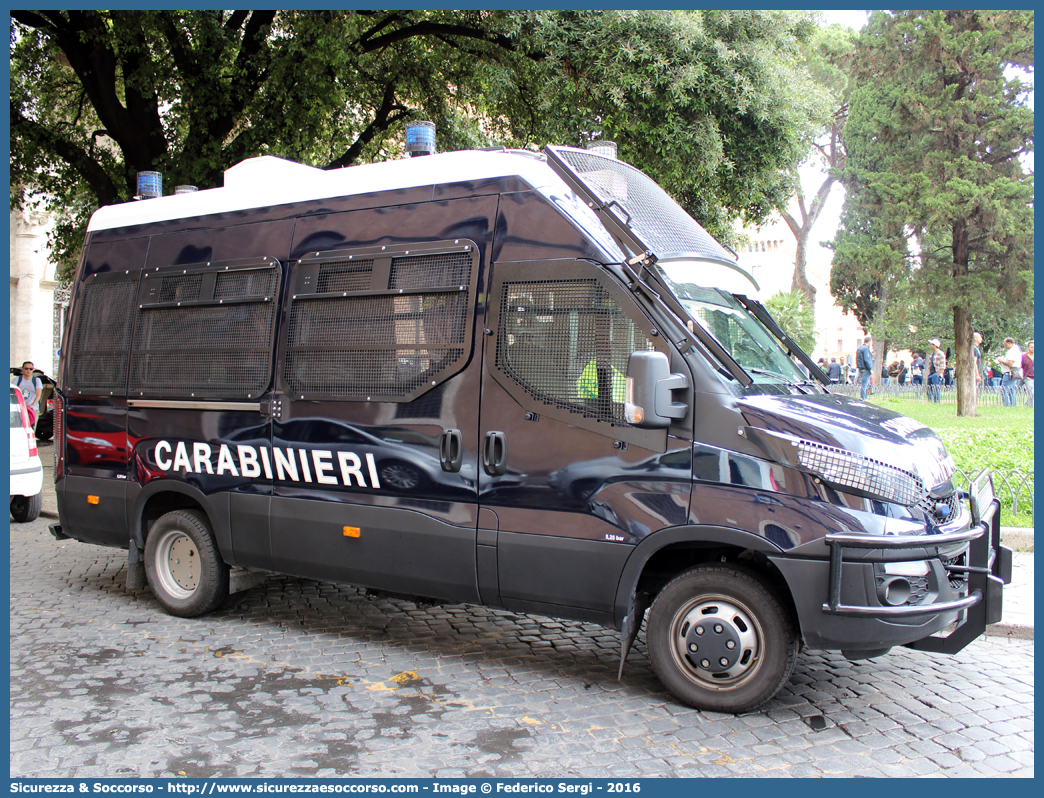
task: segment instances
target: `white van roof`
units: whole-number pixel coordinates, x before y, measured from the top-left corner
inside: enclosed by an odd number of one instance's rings
[[[560,196],[569,190],[547,165],[541,155],[518,150],[472,151],[451,152],[354,166],[327,171],[272,156],[264,156],[247,159],[225,171],[223,187],[105,206],[94,213],[88,225],[88,232],[194,217],[381,191],[513,176],[519,177],[535,189],[553,189],[551,193]]]

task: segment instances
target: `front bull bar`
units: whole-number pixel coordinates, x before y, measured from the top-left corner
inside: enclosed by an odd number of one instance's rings
[[[908,648],[955,655],[985,631],[986,626],[1001,621],[1003,605],[1003,585],[1011,583],[1012,550],[1000,544],[1000,503],[994,494],[991,474],[986,470],[970,484],[969,494],[972,523],[968,530],[931,536],[872,536],[840,533],[827,535],[824,540],[830,548],[829,600],[821,606],[824,614],[890,620],[957,611],[962,615],[956,627],[947,636],[930,636],[905,644]],[[968,574],[968,595],[956,600],[923,605],[897,607],[848,605],[841,602],[842,571],[845,551],[855,549],[893,551],[908,549],[935,549],[937,557],[941,547],[970,542],[965,565],[947,565],[947,572]],[[864,558],[860,562],[887,562],[890,558],[881,555],[880,559]]]

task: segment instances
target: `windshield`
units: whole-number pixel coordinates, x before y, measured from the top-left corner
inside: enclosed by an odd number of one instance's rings
[[[718,341],[751,377],[756,384],[777,383],[805,383],[809,377],[786,353],[776,338],[729,293],[720,289],[703,287],[691,281],[697,276],[698,263],[693,262],[659,263],[675,294],[694,320],[715,337]]]

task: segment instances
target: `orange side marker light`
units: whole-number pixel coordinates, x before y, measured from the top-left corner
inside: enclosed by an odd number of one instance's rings
[[[94,505],[98,505],[100,500],[98,495],[88,495],[87,500],[88,504]]]
[[[357,527],[345,526],[343,528],[343,535],[347,537],[355,538],[359,538],[361,534],[361,529]]]

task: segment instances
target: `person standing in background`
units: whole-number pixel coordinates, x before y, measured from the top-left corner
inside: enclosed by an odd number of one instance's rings
[[[927,383],[929,396],[932,402],[941,403],[941,388],[946,367],[946,354],[941,348],[941,343],[939,339],[934,338],[929,341],[931,351],[927,362],[928,376]]]
[[[1032,408],[1034,397],[1034,341],[1031,339],[1025,343],[1026,348],[1022,355],[1023,383],[1027,390],[1027,397],[1026,406]]]
[[[1022,350],[1012,336],[1007,336],[1004,340],[1005,351],[997,361],[1001,375],[1001,386],[1002,398],[1006,407],[1012,407],[1016,405],[1016,390],[1023,382],[1022,359]]]
[[[974,379],[977,392],[981,389],[984,383],[984,378],[981,347],[983,338],[980,332],[974,331],[972,339],[973,343],[972,350],[974,367]]]
[[[841,367],[838,363],[836,357],[831,358],[830,365],[826,368],[827,375],[831,384],[839,384],[841,380]]]
[[[11,384],[22,392],[26,407],[29,412],[29,420],[34,429],[39,413],[39,401],[43,387],[40,379],[34,376],[34,365],[31,361],[27,361],[22,364],[20,376],[11,380]]]
[[[856,355],[856,366],[858,370],[861,399],[865,400],[868,396],[871,379],[873,371],[873,358],[870,346],[872,336],[865,336],[863,345],[858,348]]]
[[[1022,370],[1022,353],[1014,338],[1009,336],[1004,339],[1004,344],[1007,348],[1006,352],[997,360],[1002,372],[1001,390],[1003,404],[1006,408],[1015,406],[1015,392],[1023,377]]]

